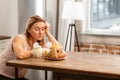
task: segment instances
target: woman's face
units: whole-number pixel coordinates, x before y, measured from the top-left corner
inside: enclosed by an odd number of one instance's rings
[[[40,40],[42,40],[44,38],[45,32],[45,23],[43,22],[37,22],[33,24],[30,30],[27,31],[30,33],[30,37],[32,37],[35,41]]]

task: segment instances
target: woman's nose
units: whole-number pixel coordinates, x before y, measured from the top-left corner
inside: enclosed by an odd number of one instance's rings
[[[40,29],[39,34],[42,34],[42,30],[41,31]]]

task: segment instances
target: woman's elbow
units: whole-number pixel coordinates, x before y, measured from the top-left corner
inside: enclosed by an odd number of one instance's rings
[[[16,57],[19,59],[24,59],[30,57],[22,54],[21,54]]]

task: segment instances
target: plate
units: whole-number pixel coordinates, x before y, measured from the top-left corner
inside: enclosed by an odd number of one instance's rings
[[[44,59],[56,61],[63,60],[67,58],[68,57],[60,58],[55,58],[43,57]]]

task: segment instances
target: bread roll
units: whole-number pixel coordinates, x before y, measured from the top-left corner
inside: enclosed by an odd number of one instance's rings
[[[51,48],[50,47],[50,51],[45,57],[58,59],[59,58],[64,58],[66,56],[65,52],[62,48],[62,45],[58,44],[53,44]]]

